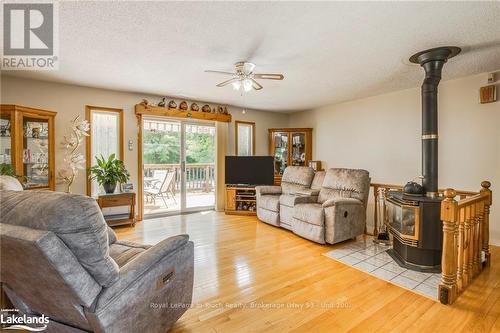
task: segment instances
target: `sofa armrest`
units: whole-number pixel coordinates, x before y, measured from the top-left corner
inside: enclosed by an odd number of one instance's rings
[[[293,204],[294,206],[298,204],[317,203],[318,196],[297,195],[296,195],[294,195]]]
[[[256,189],[256,194],[259,195],[278,195],[282,193],[281,187],[279,186],[258,186],[254,189]]]
[[[127,263],[120,269],[118,281],[109,287],[104,289],[99,296],[96,306],[97,311],[101,311],[110,304],[121,298],[128,298],[127,294],[132,290],[136,292],[138,288],[137,284],[149,283],[151,285],[147,289],[157,289],[156,284],[161,283],[167,284],[170,279],[176,278],[179,273],[176,266],[183,263],[175,256],[183,251],[191,252],[190,256],[193,257],[193,243],[188,241],[189,239],[188,235],[180,235],[168,238],[149,248]],[[192,270],[193,264],[193,258],[190,264]],[[134,297],[144,296],[138,294]]]
[[[320,191],[316,189],[302,189],[297,191],[296,190],[295,194],[301,196],[318,196]]]
[[[334,199],[330,199],[324,202],[322,205],[323,208],[327,208],[336,205],[361,205],[362,207],[363,203],[360,200],[352,198],[338,198]]]

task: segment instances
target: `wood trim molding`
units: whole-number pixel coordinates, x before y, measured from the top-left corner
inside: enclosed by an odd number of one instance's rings
[[[312,132],[313,128],[269,128],[268,131],[271,132]]]
[[[138,154],[137,159],[137,171],[138,169],[137,188],[138,195],[137,197],[138,211],[136,219],[138,221],[142,221],[144,212],[143,211],[143,177],[142,179],[143,171],[143,118],[142,114],[136,114],[138,131],[138,139],[137,150]]]
[[[149,105],[137,104],[135,106],[135,114],[137,115],[142,114],[140,115],[163,116],[168,117],[187,118],[216,121],[225,122],[231,122],[232,118],[231,114],[225,114],[211,113],[199,111],[195,111],[174,109]]]
[[[256,124],[255,122],[243,121],[235,120],[235,155],[237,156],[239,155],[238,148],[238,125],[241,124],[251,125],[252,127],[252,156],[255,156],[256,136],[255,137],[256,129]]]
[[[85,147],[86,155],[86,192],[88,196],[91,196],[91,182],[89,178],[90,174],[89,170],[92,165],[93,159],[91,155],[92,148],[91,150],[92,141],[91,137],[92,129],[92,120],[91,113],[92,111],[103,112],[114,112],[119,113],[119,148],[120,158],[123,162],[124,158],[124,120],[123,109],[115,108],[86,105],[85,108],[85,119],[89,122],[91,130],[90,131],[89,136],[86,137],[86,149]]]

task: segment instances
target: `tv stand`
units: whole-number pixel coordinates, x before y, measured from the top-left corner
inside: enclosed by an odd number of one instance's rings
[[[226,184],[226,195],[225,210],[225,214],[232,215],[247,215],[252,216],[256,215],[256,195],[255,186],[250,185],[246,185]]]

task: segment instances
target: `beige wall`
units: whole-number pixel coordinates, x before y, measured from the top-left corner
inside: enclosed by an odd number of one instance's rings
[[[63,155],[59,145],[73,118],[79,114],[83,120],[85,116],[85,105],[119,108],[124,109],[124,145],[125,151],[124,162],[131,175],[131,181],[137,190],[137,124],[134,112],[134,106],[144,98],[155,104],[161,97],[135,93],[123,92],[33,80],[24,79],[7,76],[1,76],[1,103],[8,104],[16,104],[57,111],[55,131],[56,141],[56,172],[63,162]],[[257,154],[267,154],[267,128],[275,126],[287,126],[288,120],[288,115],[276,113],[250,110],[243,116],[241,108],[229,107],[229,111],[233,114],[233,119],[247,120],[256,122],[257,136]],[[218,157],[218,162],[223,161],[222,155],[234,153],[233,142],[234,121],[230,124],[217,124],[218,144],[226,145],[225,149],[219,146]],[[72,192],[84,194],[86,190],[85,172],[82,170],[75,181]],[[223,163],[219,163],[221,168],[218,172],[218,180],[224,179]],[[219,209],[223,209],[223,193],[217,199]],[[133,151],[128,150],[128,140],[133,140]],[[58,191],[65,188],[61,185],[57,185]],[[84,144],[80,151],[85,152]],[[176,99],[178,105],[180,101]]]
[[[228,155],[235,155],[235,126],[234,120],[243,121],[255,122],[256,149],[255,151],[256,155],[269,155],[269,150],[268,129],[271,128],[288,127],[289,114],[270,112],[261,112],[246,109],[244,114],[241,109],[233,113],[233,121],[230,125],[228,140],[229,140],[228,151]]]
[[[313,157],[326,162],[326,167],[364,168],[370,171],[373,182],[403,184],[421,174],[421,151],[420,146],[421,124],[420,89],[415,88],[292,114],[289,126],[314,127],[313,136],[314,140]],[[439,87],[439,188],[453,187],[464,190],[479,190],[481,180],[491,180],[494,197],[498,198],[500,191],[500,102],[488,104],[478,104],[478,88],[486,84],[486,73],[455,80],[442,82]],[[492,207],[490,237],[493,243],[500,245],[500,202],[495,199]],[[371,210],[368,215],[371,222],[373,216]]]
[[[225,151],[220,148],[218,154],[218,166],[219,194],[223,189],[221,182],[223,178],[223,155],[234,153],[234,120],[256,121],[256,153],[261,156],[268,153],[267,129],[273,127],[314,127],[313,158],[324,161],[326,167],[339,166],[343,167],[364,168],[370,171],[373,181],[403,184],[420,174],[420,90],[416,88],[287,115],[277,113],[247,110],[244,115],[241,109],[232,107],[233,123],[217,125],[219,145],[225,145]],[[487,179],[491,181],[494,195],[500,187],[500,102],[482,105],[478,103],[478,88],[486,83],[486,75],[482,74],[441,83],[439,99],[439,158],[439,186],[478,191],[481,180]],[[137,130],[133,107],[144,97],[156,103],[160,97],[147,95],[22,79],[3,76],[1,80],[1,102],[19,104],[57,111],[56,124],[56,139],[59,143],[71,119],[78,114],[84,117],[85,104],[123,108],[125,113],[125,162],[132,176],[132,181],[137,189]],[[500,244],[500,204],[494,203],[492,208],[491,239],[496,244]],[[75,193],[85,193],[85,178],[81,172],[74,187]],[[56,166],[62,164],[62,153],[56,148]],[[223,196],[218,196],[217,205],[220,210],[223,206]],[[126,141],[133,140],[133,151],[128,151]],[[370,205],[369,220],[371,221],[373,205]]]

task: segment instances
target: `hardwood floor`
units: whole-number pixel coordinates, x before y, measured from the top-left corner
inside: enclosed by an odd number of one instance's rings
[[[321,255],[336,246],[319,245],[303,239],[286,230],[273,227],[259,221],[254,217],[231,216],[213,212],[200,213],[143,221],[132,227],[115,228],[118,238],[152,244],[172,235],[187,233],[195,244],[195,275],[193,305],[174,326],[172,332],[387,332],[500,332],[500,247],[492,247],[492,263],[457,300],[453,306],[444,306],[437,302],[391,284]]]

